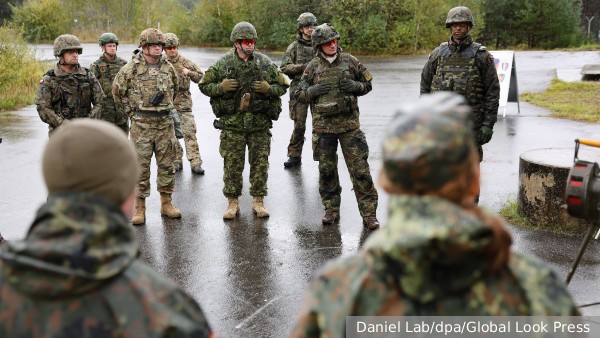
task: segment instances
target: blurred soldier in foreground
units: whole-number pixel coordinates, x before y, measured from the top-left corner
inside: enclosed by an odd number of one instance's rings
[[[284,74],[288,75],[292,80],[289,93],[292,94],[297,90],[302,75],[307,65],[315,55],[311,43],[311,39],[314,28],[317,24],[317,18],[311,13],[306,12],[301,14],[297,20],[297,39],[289,45],[285,53],[280,67]],[[301,164],[302,150],[305,138],[306,122],[308,110],[308,104],[299,101],[291,95],[290,95],[289,108],[290,117],[294,122],[294,127],[288,148],[288,159],[284,163],[284,167],[293,167]]]
[[[319,162],[319,189],[325,212],[322,222],[325,225],[338,222],[341,199],[341,187],[339,182],[337,149],[339,142],[349,172],[360,213],[363,219],[363,225],[371,230],[380,227],[376,215],[378,196],[371,177],[369,165],[367,161],[369,152],[365,136],[360,127],[359,117],[358,96],[367,95],[372,89],[372,76],[358,59],[347,53],[343,53],[338,44],[340,36],[331,24],[323,24],[316,27],[312,35],[312,44],[317,56],[306,67],[298,89],[293,96],[301,102],[310,103],[313,124],[312,139],[314,160]]]
[[[137,258],[139,247],[127,219],[131,215],[136,196],[135,187],[139,173],[136,150],[123,132],[108,122],[92,120],[78,120],[66,123],[51,136],[44,151],[42,169],[49,195],[48,200],[38,211],[25,239],[7,242],[0,247],[0,337],[211,337],[211,330],[199,305],[186,293]]]
[[[180,44],[177,36],[172,33],[165,33],[165,52],[168,60],[175,68],[178,73],[179,85],[179,90],[174,102],[177,112],[180,117],[187,158],[190,162],[192,174],[204,175],[205,171],[202,167],[202,162],[196,136],[196,125],[192,111],[192,99],[190,89],[190,80],[197,84],[202,77],[203,73],[201,69],[191,61],[181,55],[178,50]],[[183,150],[178,140],[177,145],[177,152],[175,164],[175,170],[178,171],[182,169],[183,163]]]
[[[234,26],[230,38],[235,46],[208,69],[199,84],[199,88],[205,95],[209,96],[213,112],[218,119],[214,123],[214,127],[221,130],[219,151],[224,160],[224,184],[223,193],[228,199],[228,206],[223,216],[224,219],[235,219],[239,213],[238,197],[241,196],[246,146],[248,149],[248,158],[250,166],[250,194],[253,198],[252,210],[259,217],[269,217],[269,212],[264,205],[264,198],[267,194],[268,158],[270,151],[272,121],[277,120],[281,111],[281,101],[280,96],[284,95],[289,85],[285,77],[267,56],[254,49],[257,33],[253,25],[247,22],[240,22]]]
[[[99,82],[88,69],[80,66],[78,58],[82,51],[82,47],[78,38],[73,35],[65,34],[55,38],[53,49],[54,56],[59,60],[56,67],[46,72],[41,81],[35,99],[38,113],[42,121],[49,125],[49,135],[66,120],[75,118],[98,117],[105,96]]]
[[[116,106],[113,98],[112,89],[112,84],[114,79],[119,71],[128,62],[117,56],[117,51],[119,42],[117,36],[112,33],[108,32],[102,34],[99,38],[99,44],[102,50],[103,54],[90,66],[90,70],[98,80],[102,87],[104,93],[106,97],[102,104],[102,108],[96,118],[113,123],[123,130],[125,133],[129,133],[128,118],[121,106]]]
[[[467,7],[456,7],[449,10],[445,27],[450,29],[451,35],[448,41],[443,43],[432,51],[422,73],[420,87],[420,95],[438,91],[453,91],[464,96],[472,108],[473,131],[479,154],[479,162],[483,159],[482,145],[487,143],[492,139],[493,127],[497,119],[500,91],[500,87],[493,57],[480,43],[474,42],[469,33],[475,23],[472,13]],[[478,193],[476,199],[480,198]]]
[[[177,140],[175,134],[171,112],[175,107],[173,102],[178,91],[178,79],[175,69],[162,55],[165,39],[164,34],[157,29],[150,28],[141,32],[139,45],[141,52],[135,54],[130,62],[119,71],[112,87],[115,103],[123,106],[131,120],[131,139],[135,144],[138,155],[138,161],[142,170],[139,180],[135,214],[132,219],[132,224],[136,225],[145,224],[145,200],[150,194],[150,167],[152,155],[155,155],[158,170],[157,175],[157,189],[160,193],[161,205],[161,215],[171,218],[181,218],[181,211],[172,205],[172,195],[174,188],[174,166]]]
[[[501,218],[478,208],[472,200],[479,188],[478,154],[473,139],[468,106],[461,96],[447,92],[421,96],[420,102],[402,109],[393,120],[383,142],[383,165],[379,183],[390,196],[388,225],[370,236],[359,253],[352,257],[338,259],[326,265],[315,277],[303,305],[292,337],[345,337],[345,316],[578,316],[578,311],[562,280],[550,269],[537,260],[510,252],[511,238]]]

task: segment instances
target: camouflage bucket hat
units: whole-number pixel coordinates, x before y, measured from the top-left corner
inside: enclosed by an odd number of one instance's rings
[[[245,39],[256,40],[257,38],[257,33],[255,27],[251,24],[247,22],[239,22],[233,27],[230,38],[231,41],[234,42],[238,40],[247,40]]]
[[[301,27],[310,26],[317,26],[318,22],[316,16],[309,12],[305,12],[300,15],[297,20],[297,28],[300,29]]]
[[[328,23],[324,23],[316,27],[312,35],[312,44],[313,48],[325,43],[329,42],[335,39],[339,40],[340,36],[339,34],[332,25]]]
[[[165,37],[163,33],[159,30],[155,28],[149,28],[141,32],[140,36],[140,40],[139,47],[143,47],[147,44],[162,44],[164,47],[165,41]]]
[[[99,45],[102,46],[105,44],[110,43],[114,43],[118,45],[119,43],[117,36],[115,34],[108,32],[107,33],[103,33],[99,38]]]
[[[474,26],[474,18],[470,9],[463,6],[458,6],[460,7],[455,7],[451,9],[448,13],[446,21],[446,28],[450,28],[453,23],[459,23],[468,22],[471,27]]]
[[[82,47],[80,41],[76,36],[68,34],[64,34],[59,36],[54,40],[53,51],[55,57],[61,56],[65,51],[70,50],[77,50],[79,54],[82,54]]]
[[[166,33],[165,36],[165,47],[178,47],[180,44],[178,37],[173,33]]]
[[[383,169],[391,182],[407,191],[421,192],[434,191],[456,178],[465,170],[465,165],[469,164],[469,157],[475,153],[475,148],[470,115],[471,110],[463,96],[450,92],[438,92],[428,95],[424,95],[416,104],[404,106],[394,117],[382,143]]]

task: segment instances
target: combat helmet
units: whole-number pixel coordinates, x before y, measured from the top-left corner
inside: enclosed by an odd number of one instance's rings
[[[77,50],[78,54],[82,54],[82,47],[80,41],[76,36],[69,34],[65,34],[58,36],[54,41],[53,50],[55,58],[61,56],[65,51],[70,50]]]
[[[139,47],[142,47],[148,44],[161,44],[164,48],[165,42],[165,37],[163,33],[159,30],[155,28],[149,28],[141,32],[140,37]]]
[[[469,23],[469,26],[472,27],[474,26],[474,18],[470,9],[466,7],[462,6],[458,6],[451,9],[448,13],[446,21],[446,28],[450,28],[453,23],[461,23],[465,22]]]
[[[118,39],[116,35],[110,32],[105,32],[107,33],[103,33],[99,38],[99,45],[102,46],[105,44],[110,43],[115,43],[117,46],[119,43]]]
[[[297,20],[297,28],[299,29],[306,26],[317,26],[318,22],[316,16],[309,12],[301,13]]]
[[[329,42],[333,40],[340,40],[340,35],[330,23],[325,23],[315,27],[311,38],[313,49],[325,43]]]
[[[470,114],[471,108],[463,97],[455,93],[439,91],[432,94],[424,95],[416,103],[404,106],[396,113],[387,131],[382,144],[383,169],[392,184],[400,187],[404,190],[419,193],[435,191],[465,172],[471,163],[469,159],[476,151]]]
[[[251,24],[247,22],[239,22],[233,27],[230,38],[231,41],[234,42],[238,40],[247,40],[245,39],[256,40],[257,38],[257,33],[255,27]]]
[[[163,36],[165,36],[165,47],[178,47],[180,44],[178,37],[173,33],[167,33]]]

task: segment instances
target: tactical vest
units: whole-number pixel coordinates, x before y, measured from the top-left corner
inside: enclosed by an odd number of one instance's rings
[[[452,91],[461,94],[466,98],[473,109],[474,115],[480,115],[480,108],[484,99],[484,86],[482,77],[476,63],[477,52],[482,48],[480,43],[474,43],[465,50],[461,52],[452,53],[447,42],[440,44],[437,68],[431,84],[431,92],[440,91]]]
[[[146,65],[143,56],[133,60],[134,64],[132,78],[133,87],[129,98],[132,108],[142,112],[164,112],[175,108],[173,102],[173,91],[174,87],[169,70],[169,64],[162,59],[155,65]]]
[[[251,86],[252,82],[262,80],[272,83],[278,79],[272,78],[268,78],[269,74],[268,69],[273,66],[271,61],[266,57],[255,50],[252,61],[245,62],[242,66],[236,64],[235,50],[225,53],[224,60],[226,68],[226,78],[236,79],[239,84],[239,89],[234,92],[228,92],[221,96],[211,98],[210,102],[216,116],[221,118],[219,125],[224,129],[235,130],[249,132],[270,129],[272,126],[272,120],[277,120],[282,109],[280,97],[273,97],[252,91]],[[241,98],[244,93],[251,93],[251,98],[247,112],[241,113],[239,109]]]
[[[96,76],[106,96],[112,101],[112,84],[114,79],[119,71],[127,62],[120,58],[116,57],[113,62],[109,62],[102,58],[101,58],[94,63],[97,69],[98,74]]]
[[[313,76],[319,80],[313,84],[331,84],[331,89],[327,93],[318,97],[316,101],[311,103],[311,113],[323,117],[345,114],[351,114],[353,111],[353,106],[357,106],[357,99],[355,95],[349,95],[340,88],[340,80],[345,78],[355,80],[349,67],[349,55],[342,52],[339,65],[332,67],[325,67],[319,64]]]
[[[179,88],[177,95],[174,101],[174,103],[179,111],[191,111],[192,105],[192,100],[190,90],[191,81],[189,76],[184,75],[181,70],[184,66],[187,68],[185,64],[186,59],[182,56],[178,54],[177,61],[170,61],[176,70],[177,71]]]
[[[64,76],[56,76],[54,69],[49,70],[45,75],[49,76],[56,85],[52,87],[57,91],[55,95],[58,94],[58,100],[53,103],[53,109],[65,119],[81,118],[88,117],[92,109],[93,87],[93,78],[90,74],[89,69],[82,67],[85,71],[85,75],[77,73]]]
[[[292,60],[296,64],[306,64],[311,61],[314,57],[314,51],[311,45],[303,43],[299,41],[296,41],[296,59]],[[302,72],[294,75],[293,82],[299,82],[303,74]]]

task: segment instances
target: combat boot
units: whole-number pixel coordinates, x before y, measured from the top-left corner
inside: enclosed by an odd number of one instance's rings
[[[172,204],[171,194],[162,192],[160,193],[161,205],[161,210],[160,208],[161,215],[165,216],[169,218],[181,218],[181,213],[179,209],[175,208]]]
[[[284,163],[284,167],[288,168],[297,166],[301,165],[301,157],[296,157],[290,156]]]
[[[375,215],[372,216],[367,216],[363,217],[363,225],[369,229],[372,230],[378,229],[380,226],[380,224]]]
[[[194,160],[190,162],[192,174],[193,173],[199,175],[203,175],[205,174],[205,170],[201,167],[200,161],[196,160]]]
[[[330,225],[336,223],[339,219],[339,211],[333,210],[326,210],[325,214],[322,219],[322,224],[325,225]]]
[[[137,197],[135,207],[135,213],[131,220],[132,225],[141,225],[145,223],[145,212],[146,208],[145,203],[145,198],[141,197]]]
[[[253,199],[252,209],[255,214],[260,218],[269,217],[269,212],[264,205],[262,196],[255,196]]]
[[[237,196],[232,198],[228,198],[228,206],[223,216],[224,219],[229,220],[235,219],[239,213],[240,209],[239,208],[239,204]]]

